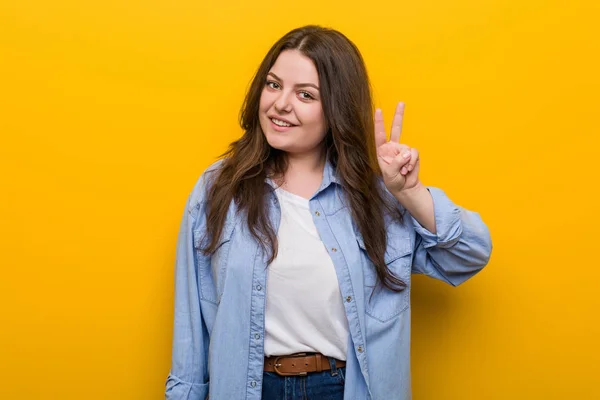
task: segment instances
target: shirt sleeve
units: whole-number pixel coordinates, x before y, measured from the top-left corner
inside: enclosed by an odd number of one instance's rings
[[[203,400],[207,398],[209,386],[207,363],[209,336],[202,314],[201,307],[198,274],[199,268],[205,268],[204,263],[210,263],[210,257],[205,256],[194,248],[193,228],[202,229],[203,223],[197,223],[193,215],[204,221],[204,210],[198,206],[198,213],[193,213],[195,205],[189,200],[182,220],[177,243],[175,273],[175,302],[172,353],[172,365],[166,381],[165,400]]]
[[[417,234],[412,270],[413,273],[420,273],[456,286],[464,282],[481,270],[488,262],[491,255],[492,247],[490,232],[478,213],[467,210],[454,204],[441,189],[431,187],[427,187],[433,199],[436,229],[435,234],[426,229],[414,218],[410,216],[411,221]]]

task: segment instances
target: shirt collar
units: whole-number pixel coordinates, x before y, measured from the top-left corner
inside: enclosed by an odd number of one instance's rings
[[[337,174],[336,170],[332,164],[329,158],[327,158],[326,163],[324,168],[323,177],[321,188],[325,188],[331,184],[332,183],[341,184],[341,182]]]

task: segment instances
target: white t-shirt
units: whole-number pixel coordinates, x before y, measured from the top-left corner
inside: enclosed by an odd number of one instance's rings
[[[319,352],[327,356],[346,361],[348,334],[348,325],[336,274],[332,261],[318,234],[309,209],[309,200],[279,188],[274,191],[278,197],[281,208],[281,221],[278,233],[278,256],[268,268],[265,325],[265,356],[286,355],[302,352]]]

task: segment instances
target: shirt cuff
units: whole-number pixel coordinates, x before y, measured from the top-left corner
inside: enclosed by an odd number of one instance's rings
[[[204,400],[208,397],[209,384],[207,383],[203,384],[186,382],[169,373],[166,383],[165,400]]]
[[[416,232],[422,237],[424,248],[439,247],[450,247],[456,243],[462,233],[462,226],[460,216],[461,212],[460,208],[451,201],[441,189],[433,187],[426,187],[432,196],[434,207],[434,212],[436,228],[436,234],[432,233],[421,225],[414,217],[410,216]]]

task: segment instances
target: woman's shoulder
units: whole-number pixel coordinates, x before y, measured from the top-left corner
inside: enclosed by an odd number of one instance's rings
[[[206,199],[206,195],[210,186],[216,177],[218,172],[224,163],[225,159],[219,159],[208,166],[201,174],[199,178],[198,178],[190,195],[189,204],[190,209],[196,208],[203,203]]]

